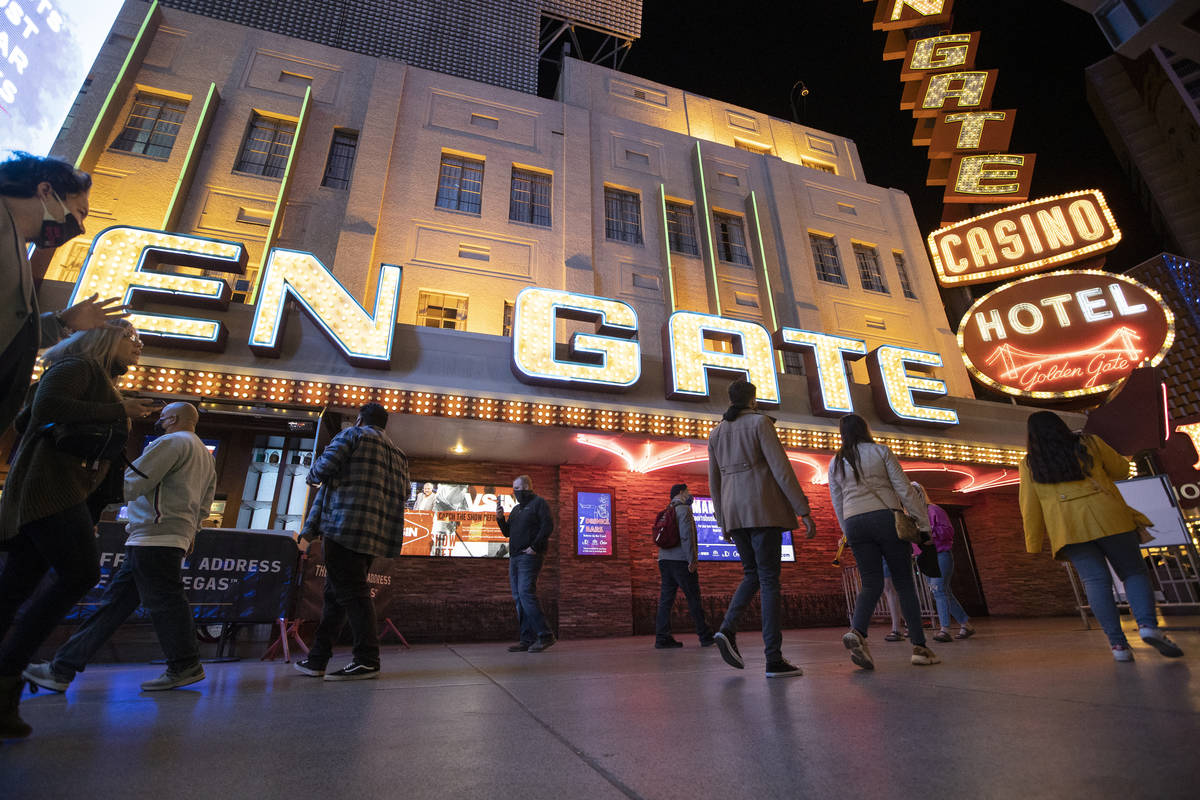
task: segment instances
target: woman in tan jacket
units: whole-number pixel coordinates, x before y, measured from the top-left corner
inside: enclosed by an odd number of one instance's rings
[[[1053,558],[1071,562],[1083,583],[1091,610],[1107,635],[1116,661],[1133,661],[1114,600],[1109,564],[1124,584],[1131,610],[1138,624],[1140,637],[1166,657],[1182,657],[1182,651],[1158,628],[1152,588],[1139,545],[1135,512],[1127,506],[1113,482],[1129,476],[1129,462],[1097,436],[1074,434],[1056,414],[1043,410],[1029,416],[1027,454],[1020,464],[1020,503],[1028,553],[1041,552],[1044,539],[1049,536]]]
[[[18,704],[23,685],[21,675],[34,653],[70,609],[99,579],[99,554],[89,500],[113,467],[107,459],[92,463],[57,449],[49,434],[38,433],[47,424],[105,423],[126,432],[129,419],[145,417],[154,406],[147,399],[122,397],[116,386],[116,378],[139,360],[141,343],[136,330],[124,319],[72,335],[45,353],[43,360],[47,366],[34,395],[30,418],[0,499],[0,541],[9,552],[0,579],[0,738],[27,737],[32,730],[19,717]],[[53,568],[49,582],[37,592],[41,580]]]

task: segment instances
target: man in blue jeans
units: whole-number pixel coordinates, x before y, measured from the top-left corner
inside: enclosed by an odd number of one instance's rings
[[[712,646],[716,641],[704,615],[698,573],[698,539],[691,504],[693,499],[686,484],[674,484],[670,491],[670,503],[674,507],[679,538],[679,543],[673,547],[660,547],[658,554],[661,588],[656,618],[655,649],[681,648],[684,644],[671,636],[670,617],[677,589],[683,591],[702,647]]]
[[[110,581],[96,610],[55,654],[51,662],[27,666],[23,678],[52,691],[64,692],[77,673],[82,671],[97,651],[140,605],[147,609],[168,664],[162,676],[140,684],[143,691],[167,690],[196,683],[206,677],[200,661],[193,620],[181,575],[181,563],[204,519],[208,516],[216,486],[215,460],[194,431],[200,415],[193,405],[181,401],[164,406],[154,428],[159,435],[125,472],[124,493],[128,509],[127,538],[124,559]]]
[[[548,504],[532,491],[532,479],[527,475],[522,475],[513,480],[513,493],[517,503],[506,518],[501,503],[497,498],[496,518],[501,531],[509,540],[509,561],[510,585],[517,612],[520,634],[519,642],[509,647],[509,652],[540,652],[552,646],[556,641],[540,607],[536,592],[536,582],[544,561],[554,523]]]

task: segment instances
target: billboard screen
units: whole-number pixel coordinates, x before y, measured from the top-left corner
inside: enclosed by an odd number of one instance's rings
[[[731,542],[727,542],[722,538],[723,532],[715,519],[711,497],[694,497],[691,505],[697,529],[699,561],[740,561],[736,546]],[[791,532],[784,532],[782,539],[782,561],[789,562],[795,561]]]
[[[0,148],[0,158],[6,158],[11,150],[24,150],[40,156],[48,153],[122,5],[122,0],[16,0],[0,4]]]
[[[613,556],[613,512],[612,495],[607,492],[579,491],[576,496],[577,518],[576,554],[583,556]]]
[[[414,480],[406,506],[402,555],[438,557],[503,557],[507,555],[507,540],[501,532],[495,518],[496,501],[503,502],[506,511],[511,511],[515,502],[508,487],[503,487]]]

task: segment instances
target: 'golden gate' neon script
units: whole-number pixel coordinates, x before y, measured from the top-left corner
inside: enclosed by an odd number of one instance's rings
[[[758,385],[760,402],[768,407],[781,404],[774,350],[802,352],[809,365],[813,414],[838,415],[854,411],[845,360],[867,357],[880,415],[890,422],[941,426],[959,423],[954,409],[920,404],[918,398],[946,395],[945,382],[906,369],[910,363],[924,368],[943,366],[940,354],[887,345],[866,354],[865,341],[784,327],[772,334],[757,323],[680,310],[669,317],[663,332],[666,393],[670,399],[709,400],[711,375],[745,377]],[[518,294],[513,312],[512,367],[516,377],[523,382],[617,391],[632,388],[643,375],[636,310],[623,301],[531,286]],[[351,364],[389,370],[402,275],[400,267],[384,264],[380,271],[374,311],[369,314],[313,254],[274,247],[266,256],[248,344],[257,355],[279,358],[281,334],[286,324],[285,301],[291,298]],[[118,225],[97,234],[75,285],[71,302],[95,293],[129,302],[144,294],[160,302],[227,309],[230,292],[224,279],[169,271],[172,265],[237,274],[245,273],[246,253],[242,244]],[[138,310],[130,318],[144,338],[160,344],[223,351],[228,334],[219,320]],[[574,333],[562,354],[555,334],[562,318],[596,325],[593,333]]]

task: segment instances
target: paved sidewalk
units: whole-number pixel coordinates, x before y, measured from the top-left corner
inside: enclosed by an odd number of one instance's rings
[[[840,642],[841,629],[785,631],[784,654],[804,667],[805,677],[766,681],[758,632],[738,636],[748,668],[735,671],[688,635],[681,650],[653,650],[651,637],[561,642],[543,654],[507,653],[503,643],[387,648],[382,678],[368,682],[328,683],[298,675],[289,664],[250,661],[207,665],[208,680],[175,692],[140,694],[138,684],[162,668],[139,665],[93,666],[65,694],[24,695],[21,713],[36,729],[30,740],[0,743],[0,795],[8,800],[55,798],[521,798],[871,798],[1195,798],[1200,784],[1200,680],[1200,638],[1194,618],[1171,618],[1186,658],[1167,661],[1135,639],[1135,663],[1115,664],[1099,630],[1084,631],[1077,619],[979,621],[980,634],[968,641],[937,645],[945,663],[924,669],[908,665],[909,645],[871,638],[878,669],[870,674],[852,667]]]

